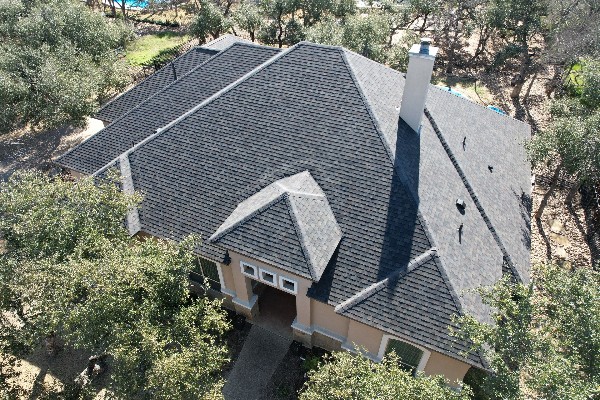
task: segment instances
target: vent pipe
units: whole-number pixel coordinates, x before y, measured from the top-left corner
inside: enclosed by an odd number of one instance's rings
[[[438,51],[437,47],[430,46],[432,40],[428,38],[422,38],[420,44],[413,45],[409,52],[409,61],[404,89],[400,111],[400,116],[414,131],[419,132],[424,111],[427,94],[430,82],[436,55]]]

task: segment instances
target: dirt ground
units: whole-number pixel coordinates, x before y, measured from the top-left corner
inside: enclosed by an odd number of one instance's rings
[[[48,172],[52,167],[52,160],[103,128],[102,122],[88,117],[87,127],[83,128],[65,127],[55,130],[34,133],[30,131],[12,133],[8,135],[0,135],[0,181],[6,181],[14,171],[21,169],[36,169]]]

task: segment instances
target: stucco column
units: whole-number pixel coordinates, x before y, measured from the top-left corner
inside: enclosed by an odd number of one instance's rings
[[[299,282],[299,287],[296,296],[296,318],[292,327],[295,340],[302,342],[305,346],[312,347],[312,334],[311,307],[311,301],[306,295],[308,288],[307,282]]]
[[[258,307],[257,296],[252,291],[252,283],[250,279],[242,274],[239,268],[232,266],[232,270],[236,296],[233,299],[234,306],[237,312],[244,315],[249,319],[258,314]]]

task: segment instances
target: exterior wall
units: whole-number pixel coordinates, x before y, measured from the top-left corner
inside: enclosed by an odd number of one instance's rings
[[[363,355],[375,361],[381,361],[388,339],[394,337],[378,329],[335,313],[334,307],[307,297],[306,293],[312,282],[307,279],[255,259],[230,251],[231,263],[227,265],[217,263],[224,305],[251,319],[259,313],[257,297],[252,290],[252,279],[242,274],[240,264],[243,261],[281,276],[289,278],[297,282],[296,305],[297,317],[292,326],[295,339],[309,346],[317,346],[329,350],[344,350],[355,352],[355,343],[363,349]],[[428,375],[444,375],[450,384],[458,386],[471,365],[428,349],[423,349],[425,353],[419,369]],[[136,237],[143,239],[151,236],[141,231]],[[411,342],[399,337],[398,339]]]
[[[347,350],[354,352],[355,350],[355,344],[360,346],[362,351],[367,351],[364,355],[374,360],[378,360],[377,355],[379,351],[384,333],[377,329],[353,320],[350,320],[347,339],[342,347]]]
[[[451,385],[456,385],[457,381],[461,381],[470,367],[470,365],[442,354],[432,351],[424,370],[425,374],[430,375],[444,375],[445,377]]]
[[[342,336],[347,336],[350,320],[346,317],[335,313],[334,307],[316,300],[312,300],[311,306],[312,318],[312,324],[323,328]]]

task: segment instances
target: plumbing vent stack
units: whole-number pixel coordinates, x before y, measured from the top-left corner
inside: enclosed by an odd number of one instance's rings
[[[424,111],[427,94],[433,69],[434,63],[438,48],[430,46],[432,40],[428,38],[422,38],[420,44],[413,45],[409,52],[409,62],[408,67],[400,111],[400,116],[415,132],[419,132]]]

